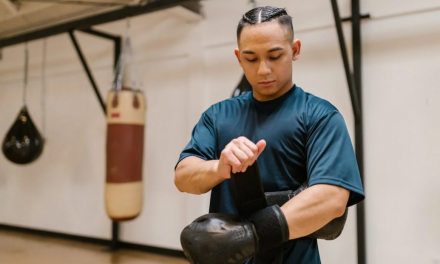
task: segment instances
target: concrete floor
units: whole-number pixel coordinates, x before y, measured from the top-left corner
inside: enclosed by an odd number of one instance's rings
[[[189,264],[185,259],[128,250],[121,250],[114,253],[105,252],[108,247],[61,239],[44,237],[43,236],[26,234],[12,231],[6,231],[0,230],[0,263],[3,264],[166,264],[170,263],[177,264]]]

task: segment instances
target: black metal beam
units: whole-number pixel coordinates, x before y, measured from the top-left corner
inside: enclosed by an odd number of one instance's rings
[[[119,249],[121,245],[119,238],[120,226],[118,222],[113,221],[112,224],[112,237],[110,249],[111,251],[115,251]],[[114,43],[114,56],[113,69],[115,69],[117,65],[121,51],[122,42],[122,38],[121,37],[117,37],[113,39]]]
[[[180,6],[181,6],[197,14],[202,15],[202,11],[200,3],[201,0],[191,0],[193,1],[188,1],[180,4]]]
[[[351,73],[348,56],[345,40],[342,28],[342,22],[339,13],[339,9],[336,0],[331,0],[335,23],[336,28],[339,42],[345,71],[346,79],[348,84],[352,105],[356,123],[361,121],[361,110],[360,106],[359,99],[355,85],[354,79]]]
[[[74,30],[87,29],[93,26],[115,21],[126,18],[153,12],[180,5],[200,14],[200,0],[158,0],[135,6],[126,7],[100,14],[66,23],[45,28],[16,36],[12,36],[8,38],[0,39],[0,48],[38,39],[52,36]]]
[[[341,21],[344,22],[352,22],[353,17],[344,17],[346,18],[341,18]],[[370,14],[364,14],[359,17],[362,19],[368,19],[370,18]]]
[[[345,40],[342,29],[342,22],[349,20],[340,18],[338,6],[336,0],[331,0],[334,17],[341,51],[343,60],[346,77],[349,87],[353,110],[355,118],[355,144],[356,156],[362,182],[364,183],[363,134],[363,123],[362,100],[362,82],[361,73],[362,69],[361,52],[361,19],[371,17],[368,15],[360,15],[360,9],[359,0],[352,0],[352,16],[349,21],[352,21],[352,40],[353,62],[353,75],[350,69]],[[366,264],[366,253],[365,222],[365,212],[364,201],[356,205],[357,211],[357,264]]]
[[[63,5],[63,4],[74,5],[80,5],[99,6],[113,7],[116,6],[128,6],[128,3],[108,2],[87,1],[79,1],[65,0],[61,1],[57,0],[20,0],[20,2],[26,2],[43,3],[47,3]]]
[[[114,41],[114,54],[113,69],[115,69],[118,62],[121,51],[122,42],[122,38],[119,36],[114,35],[106,33],[107,32],[98,31],[90,28],[88,29],[81,30],[81,31],[95,36],[105,38]],[[119,233],[120,227],[119,222],[113,221],[112,222],[112,227],[111,231],[112,237],[109,249],[110,253],[116,251],[121,248],[121,243],[119,239]],[[84,69],[88,69],[86,63]],[[93,79],[91,79],[91,83],[94,83]],[[102,99],[99,98],[100,102]],[[90,70],[86,70],[86,72],[88,71]]]
[[[112,40],[114,40],[114,56],[113,69],[116,69],[121,52],[122,46],[122,38],[120,37],[118,37]]]
[[[352,39],[353,61],[353,71],[354,81],[361,113],[361,117],[363,117],[362,104],[362,57],[361,48],[362,44],[361,39],[361,21],[362,17],[360,13],[360,0],[352,0]],[[357,238],[358,264],[367,264],[366,253],[365,221],[365,211],[364,202],[362,202],[357,205]],[[362,181],[364,187],[364,155],[363,118],[355,122],[355,147],[357,160]]]
[[[110,246],[109,250],[110,252],[114,252],[121,248],[121,244],[119,238],[119,234],[120,226],[118,222],[113,221],[112,224],[112,237]]]
[[[105,114],[106,114],[106,107],[98,89],[89,67],[82,52],[78,43],[73,33],[73,31],[69,31],[69,34],[76,51],[80,59],[84,69],[87,75],[96,95],[98,99],[102,109]]]
[[[96,36],[112,40],[119,40],[122,38],[119,36],[115,35],[104,32],[89,28],[90,29],[83,29],[79,30],[79,31],[90,34]]]

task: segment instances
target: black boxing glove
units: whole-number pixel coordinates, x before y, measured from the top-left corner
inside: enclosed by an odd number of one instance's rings
[[[193,221],[191,224],[184,228],[181,234],[181,243],[184,253],[191,264],[241,264],[259,252],[264,252],[280,245],[289,240],[289,231],[287,222],[285,217],[279,206],[275,205],[257,211],[246,218],[241,216],[215,213],[202,216]]]

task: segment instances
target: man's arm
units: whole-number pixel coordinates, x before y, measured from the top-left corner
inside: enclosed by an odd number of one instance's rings
[[[188,157],[182,160],[178,165],[175,172],[175,184],[179,191],[194,194],[204,194],[223,181],[231,177],[231,172],[234,173],[246,170],[248,166],[252,165],[265,148],[266,144],[265,140],[261,140],[255,144],[243,136],[231,141],[222,152],[219,160],[214,160],[206,161],[194,156]]]
[[[294,239],[306,236],[316,231],[335,218],[342,216],[344,214],[349,196],[349,191],[343,188],[337,186],[324,184],[317,184],[306,189],[283,205],[281,208],[286,218],[289,228],[289,239]]]
[[[191,156],[182,160],[177,167],[175,173],[175,185],[179,191],[194,194],[202,194],[206,193],[212,189],[212,188],[226,179],[221,177],[218,172],[218,160],[206,161],[195,156]]]

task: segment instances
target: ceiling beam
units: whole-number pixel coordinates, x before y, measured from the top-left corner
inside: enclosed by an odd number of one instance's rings
[[[199,21],[203,19],[203,17],[201,13],[200,7],[198,7],[190,5],[180,5],[167,9],[173,16],[178,17],[189,23]]]
[[[14,15],[10,16],[2,17],[0,19],[0,24],[3,23],[9,23],[9,20],[14,19],[18,17],[22,17],[26,15],[32,14],[32,13],[40,11],[54,6],[54,4],[41,3],[37,7],[30,9],[24,9],[17,11]],[[10,0],[6,0],[4,1],[8,1]]]
[[[1,4],[8,10],[11,15],[16,15],[18,12],[18,7],[11,2],[12,1],[6,0],[0,0],[0,4]]]
[[[123,19],[157,11],[180,5],[185,5],[185,8],[190,8],[194,12],[200,12],[200,8],[194,8],[199,5],[200,5],[199,0],[192,1],[184,0],[157,0],[155,1],[149,2],[139,5],[126,7],[100,14],[89,17],[76,20],[58,25],[48,27],[23,34],[0,39],[0,48],[48,37],[74,30],[88,29],[90,27]],[[188,6],[192,2],[194,3]]]

